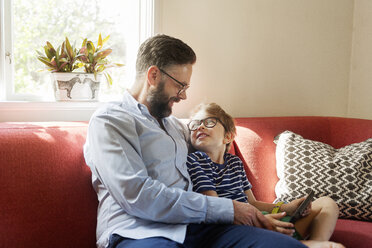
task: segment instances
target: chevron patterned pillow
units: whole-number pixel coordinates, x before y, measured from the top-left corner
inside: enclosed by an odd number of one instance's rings
[[[279,135],[276,141],[276,154],[277,172],[279,180],[275,188],[276,195],[277,197],[275,201],[290,201],[303,196],[312,188],[315,192],[315,198],[323,196],[328,196],[334,199],[337,203],[340,209],[340,218],[372,221],[372,138],[368,139],[364,142],[352,144],[339,149],[336,149],[329,145],[319,142],[306,139],[299,135],[289,131],[285,131]]]

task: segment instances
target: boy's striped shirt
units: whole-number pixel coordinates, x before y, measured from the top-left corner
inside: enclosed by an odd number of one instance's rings
[[[243,202],[247,202],[247,198],[244,191],[251,189],[252,186],[248,180],[241,160],[237,156],[227,153],[224,156],[224,164],[218,164],[213,162],[206,153],[198,151],[188,155],[187,168],[193,184],[193,190],[196,192],[202,192],[208,190],[216,191],[219,197],[224,197]]]

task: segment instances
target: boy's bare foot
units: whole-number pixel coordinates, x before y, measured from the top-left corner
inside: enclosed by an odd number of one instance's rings
[[[329,241],[325,241],[309,240],[301,240],[302,243],[310,248],[346,248],[342,244]]]

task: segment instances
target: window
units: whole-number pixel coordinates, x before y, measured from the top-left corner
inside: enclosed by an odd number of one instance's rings
[[[37,109],[44,109],[42,102],[54,102],[50,72],[40,70],[44,68],[42,63],[36,59],[36,50],[41,51],[47,40],[57,48],[67,36],[72,44],[76,40],[76,46],[80,46],[84,38],[88,38],[96,42],[100,33],[104,37],[111,35],[106,45],[113,49],[110,60],[114,62],[126,64],[124,67],[110,69],[114,82],[110,88],[104,81],[101,90],[100,101],[120,100],[123,92],[134,80],[134,65],[136,53],[139,45],[142,41],[154,33],[154,21],[155,11],[154,0],[94,0],[84,1],[66,0],[62,1],[46,0],[33,1],[29,0],[0,0],[1,7],[0,20],[0,101],[0,116],[4,108],[14,107],[10,102],[19,101],[28,102],[27,108],[30,112],[30,103],[38,102]],[[68,110],[80,104],[60,103],[52,103],[59,107],[70,104]],[[80,103],[86,108],[89,104]],[[91,102],[92,107],[98,105]],[[48,109],[52,110],[49,103]],[[0,117],[0,122],[5,120]],[[19,104],[15,110],[19,110]]]
[[[100,32],[104,36],[111,35],[107,43],[113,50],[109,60],[115,62],[124,63],[125,67],[111,69],[114,82],[111,88],[104,83],[100,98],[102,101],[120,100],[124,89],[134,80],[134,68],[135,58],[139,44],[148,37],[159,31],[160,24],[158,20],[161,1],[151,0],[100,0],[78,1],[67,0],[63,1],[45,0],[36,1],[28,0],[0,0],[0,121],[84,121],[89,120],[90,116],[101,103],[85,102],[54,102],[51,81],[47,72],[39,72],[43,66],[36,58],[36,50],[41,49],[48,40],[57,47],[67,35],[70,41],[76,41],[79,46],[85,36],[95,42]]]

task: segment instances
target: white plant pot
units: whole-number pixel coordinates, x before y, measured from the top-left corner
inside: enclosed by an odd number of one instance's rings
[[[51,73],[52,77],[55,96],[56,101],[98,101],[99,97],[99,93],[100,83],[102,78],[102,74],[97,74],[95,79],[94,74],[89,73],[65,72],[55,72]]]

